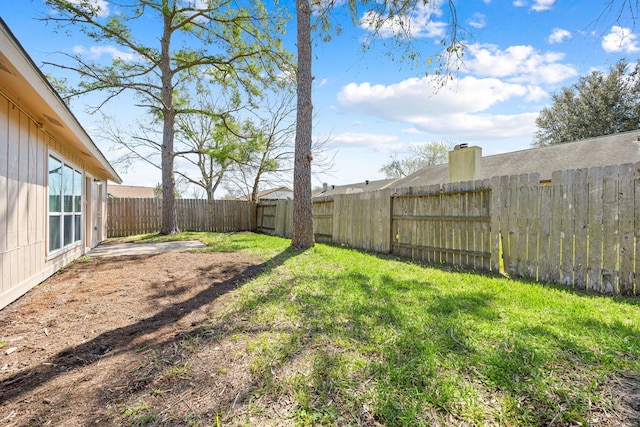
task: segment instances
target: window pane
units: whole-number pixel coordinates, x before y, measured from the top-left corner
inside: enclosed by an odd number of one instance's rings
[[[73,182],[74,170],[68,166],[64,166],[63,171],[63,188],[64,208],[64,212],[73,212]]]
[[[49,216],[49,252],[54,251],[61,248],[60,233],[60,216]]]
[[[75,226],[74,241],[78,241],[81,240],[81,234],[82,216],[80,215],[75,215]]]
[[[66,246],[72,243],[73,241],[73,232],[74,230],[73,215],[65,215],[64,218],[64,232],[63,230],[64,238],[64,246]]]
[[[74,183],[73,187],[74,203],[74,213],[78,213],[82,212],[82,173],[78,171],[74,171]]]
[[[74,212],[77,213],[81,213],[82,211],[82,197],[80,196],[73,196],[74,202]]]
[[[51,155],[49,158],[49,174],[48,178],[49,200],[49,212],[61,212],[61,196],[62,174],[62,163]]]

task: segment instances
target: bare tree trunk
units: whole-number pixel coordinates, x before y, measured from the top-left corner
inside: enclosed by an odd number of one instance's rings
[[[258,191],[261,175],[260,169],[256,175],[252,188],[251,195],[248,197],[250,197],[250,201],[255,202],[253,203],[258,202]]]
[[[162,225],[160,233],[166,235],[175,234],[181,232],[178,228],[176,219],[174,163],[174,137],[175,111],[173,105],[173,91],[172,76],[170,60],[170,36],[171,16],[165,11],[164,20],[164,33],[161,41],[162,55],[160,67],[161,71],[162,92],[163,107],[162,105],[163,123],[162,166],[162,193],[163,197],[162,206]]]
[[[298,58],[297,81],[297,115],[295,145],[294,178],[294,197],[292,246],[305,249],[314,246],[313,222],[311,192],[311,164],[312,158],[311,154],[312,138],[312,74],[311,69],[312,59],[311,30],[311,10],[309,0],[297,0],[297,40]]]

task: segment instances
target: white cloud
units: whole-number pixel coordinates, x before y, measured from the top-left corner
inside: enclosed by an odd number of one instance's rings
[[[360,26],[364,29],[371,32],[377,31],[378,35],[384,38],[397,36],[402,37],[425,38],[443,37],[446,30],[447,23],[436,21],[433,18],[442,16],[442,0],[438,1],[431,1],[426,4],[420,2],[410,15],[398,15],[391,18],[385,17],[374,11],[367,11],[361,19]]]
[[[523,7],[527,5],[527,2],[524,0],[514,0],[513,2],[513,6],[518,7]]]
[[[472,18],[468,20],[468,24],[472,27],[481,29],[485,27],[486,23],[486,18],[484,14],[479,13],[475,13],[472,17]]]
[[[550,10],[556,2],[556,0],[534,0],[534,4],[531,8],[532,10],[540,12],[543,11]]]
[[[357,84],[351,83],[345,86],[338,95],[339,104],[344,109],[351,112],[361,112],[398,121],[406,121],[410,123],[413,117],[427,115],[446,115],[459,112],[477,112],[484,111],[496,104],[507,100],[513,97],[523,97],[527,95],[529,89],[524,85],[506,83],[494,78],[479,79],[468,76],[457,80],[438,90],[436,77],[411,78],[392,85],[372,85],[368,83]]]
[[[419,134],[422,132],[420,131],[414,127],[411,128],[400,129],[402,133],[411,134]]]
[[[377,85],[352,83],[344,87],[338,95],[339,104],[345,112],[377,117],[390,121],[412,125],[418,130],[450,136],[500,137],[530,135],[535,129],[535,118],[538,113],[529,113],[509,115],[494,115],[485,112],[492,107],[515,98],[527,98],[538,99],[541,93],[537,88],[504,82],[494,78],[479,79],[474,77],[467,76],[450,84],[444,88],[436,90],[435,80],[429,77],[408,79],[392,85]],[[473,133],[481,130],[484,134],[480,135]]]
[[[356,148],[366,147],[378,151],[393,151],[404,146],[404,143],[398,142],[398,137],[394,135],[367,133],[353,132],[344,132],[331,137],[330,144],[333,146]]]
[[[526,96],[525,95],[525,100],[528,102],[538,102],[548,97],[550,95],[544,89],[538,86],[528,86],[528,92]]]
[[[84,10],[94,12],[96,16],[102,17],[106,17],[110,14],[108,1],[104,0],[69,0],[70,3],[76,6],[83,8]]]
[[[527,136],[531,136],[535,133],[536,127],[535,123],[538,113],[526,113],[510,115],[472,114],[461,113],[452,116],[446,121],[432,117],[423,117],[415,126],[431,133],[448,136],[454,134],[457,138],[470,139],[482,139],[511,138]]]
[[[555,52],[540,53],[531,46],[511,46],[504,50],[500,50],[497,46],[475,44],[468,47],[472,59],[464,63],[466,70],[480,76],[507,78],[512,82],[530,83],[556,83],[577,75],[576,70],[571,66],[559,63],[565,57],[565,53]]]
[[[562,29],[558,28],[554,28],[553,32],[552,33],[548,38],[548,43],[553,44],[560,43],[567,39],[571,37],[571,33],[569,31]]]
[[[110,56],[112,60],[113,59],[117,59],[129,62],[134,61],[137,57],[136,53],[126,52],[122,51],[117,48],[113,46],[92,46],[87,50],[84,46],[77,45],[72,48],[73,53],[80,55],[87,56],[93,60],[98,60],[104,55]]]
[[[621,52],[628,53],[636,53],[640,51],[640,46],[638,46],[637,35],[633,34],[631,29],[618,26],[613,26],[610,33],[603,38],[602,46],[605,51],[609,53],[617,53]]]

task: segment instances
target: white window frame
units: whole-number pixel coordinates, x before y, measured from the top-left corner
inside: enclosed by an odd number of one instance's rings
[[[47,159],[47,249],[49,256],[56,256],[82,244],[84,234],[83,227],[84,208],[83,204],[84,196],[84,171],[54,151],[49,151]],[[51,175],[51,158],[60,163],[60,185],[58,199],[55,204],[59,205],[58,210],[53,210],[51,192],[52,188]],[[71,171],[70,175],[71,179],[70,194],[64,194],[70,188],[65,181],[65,175],[67,170]],[[52,226],[52,218],[58,218],[57,225],[58,231],[56,234]],[[57,245],[52,243],[53,238],[57,239]]]

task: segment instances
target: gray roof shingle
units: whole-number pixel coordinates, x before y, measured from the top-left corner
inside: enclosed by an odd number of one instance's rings
[[[482,157],[482,171],[479,179],[486,179],[497,176],[539,173],[541,181],[550,180],[553,172],[562,170],[614,165],[640,162],[640,131],[632,131],[572,142]],[[404,178],[398,180],[393,184],[396,188],[449,183],[449,172],[447,164],[443,164],[424,168]]]

